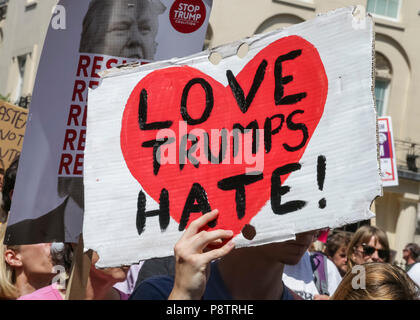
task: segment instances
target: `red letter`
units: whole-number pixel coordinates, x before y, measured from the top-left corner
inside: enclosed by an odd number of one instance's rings
[[[100,78],[100,77],[96,72],[96,70],[100,70],[101,68],[101,64],[98,64],[98,62],[102,62],[103,61],[103,57],[99,56],[95,56],[93,62],[91,77],[96,78]]]
[[[80,131],[78,143],[78,147],[77,150],[82,151],[83,151],[85,147],[86,135],[86,131],[87,130],[84,129],[80,130]]]
[[[75,144],[73,144],[77,137],[77,133],[76,130],[71,129],[67,129],[64,143],[63,150],[67,150],[67,143],[70,147],[70,150],[75,150],[74,145]]]
[[[69,166],[72,162],[72,155],[70,154],[62,154],[59,169],[59,175],[61,175],[63,171],[64,168],[66,173],[66,174],[70,174],[70,171]]]
[[[78,95],[79,101],[83,101],[83,94],[86,89],[86,85],[85,81],[81,80],[76,80],[74,86],[72,101],[76,101],[76,95]]]
[[[75,160],[74,169],[73,174],[76,175],[82,175],[83,173],[83,162],[84,154],[77,154]]]
[[[67,125],[68,126],[72,125],[71,124],[71,120],[73,119],[75,125],[78,126],[79,126],[78,116],[79,117],[81,113],[81,107],[78,105],[71,105],[71,109],[70,109]]]
[[[99,82],[97,81],[90,81],[89,84],[89,88],[94,89],[99,85]]]
[[[108,60],[106,64],[106,68],[108,69],[114,67],[110,64],[118,64],[118,60],[116,59],[112,59]]]
[[[82,126],[86,126],[87,114],[87,107],[85,104],[84,110],[82,124]]]
[[[89,66],[90,62],[90,57],[85,55],[81,55],[79,59],[78,70],[77,69],[77,74],[78,78],[80,76],[80,72],[83,71],[83,75],[84,77],[88,77],[88,70],[87,70]]]

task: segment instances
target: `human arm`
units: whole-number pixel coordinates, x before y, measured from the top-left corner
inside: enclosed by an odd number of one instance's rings
[[[207,231],[201,230],[205,225],[217,218],[218,210],[213,210],[197,219],[192,222],[175,246],[174,250],[176,263],[175,266],[175,273],[174,286],[168,300],[194,300],[201,299],[204,293],[209,275],[210,262],[226,255],[234,248],[234,244],[231,240],[220,247],[215,247],[214,245],[222,242],[221,240],[232,238],[233,232],[229,230],[220,230]]]

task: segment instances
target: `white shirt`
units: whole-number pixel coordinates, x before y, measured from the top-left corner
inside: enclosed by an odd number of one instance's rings
[[[313,300],[314,296],[320,294],[317,289],[314,281],[314,277],[309,252],[305,252],[305,253],[297,265],[285,265],[283,275],[283,281],[285,285],[296,293],[305,300]],[[328,290],[331,297],[337,288],[342,279],[338,270],[334,263],[328,259],[326,259],[327,263],[327,270]]]
[[[418,285],[420,286],[420,263],[415,263],[415,265],[413,265],[407,273],[412,280]]]

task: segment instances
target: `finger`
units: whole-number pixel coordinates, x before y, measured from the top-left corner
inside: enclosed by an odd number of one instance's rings
[[[203,250],[203,252],[208,252],[208,251],[221,248],[224,244],[230,240],[231,239],[224,239],[226,240],[219,239],[209,243]]]
[[[201,253],[201,258],[207,263],[208,263],[214,260],[222,257],[229,253],[235,246],[233,240],[231,240],[228,242],[220,248],[218,249],[209,250],[209,251],[202,254]]]
[[[208,231],[202,231],[193,237],[193,246],[195,250],[202,250],[210,244],[208,243],[210,243],[219,239],[223,239],[230,238],[233,236],[233,231],[229,230],[225,230],[219,229],[218,230]]]
[[[197,234],[198,230],[199,230],[209,222],[215,219],[217,216],[219,212],[217,209],[215,209],[205,214],[193,221],[191,223],[187,229],[185,233],[186,236],[192,236],[196,234]]]
[[[213,249],[213,248],[217,248],[221,247],[222,243],[223,245],[225,241],[226,243],[226,240],[218,239],[216,240],[211,242],[202,250],[207,250],[208,248]]]

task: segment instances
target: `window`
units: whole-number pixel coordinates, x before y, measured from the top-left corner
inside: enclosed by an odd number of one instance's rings
[[[385,114],[386,108],[386,102],[388,94],[389,81],[385,79],[377,79],[375,83],[375,90],[376,104],[378,116],[382,116]]]
[[[7,5],[8,0],[0,0],[0,21],[6,18],[7,9],[8,3]]]
[[[208,27],[206,32],[205,39],[203,47],[203,50],[205,50],[209,48],[211,48],[211,46],[213,38],[213,32],[212,28],[210,24],[208,24]]]
[[[374,14],[383,16],[388,17],[394,19],[398,19],[399,13],[400,1],[402,0],[368,0],[367,7],[367,11]]]
[[[283,13],[271,17],[267,19],[261,24],[260,25],[255,32],[255,34],[272,31],[275,30],[280,29],[291,26],[292,25],[300,23],[305,21],[303,19],[297,16],[292,14]]]
[[[25,11],[28,11],[34,9],[37,5],[37,0],[26,0],[25,9]]]
[[[392,67],[390,61],[382,54],[377,51],[375,56],[376,64],[376,73],[375,90],[376,104],[378,116],[384,116],[387,112],[387,103],[389,94],[389,90],[392,78]]]
[[[359,222],[351,224],[348,224],[342,227],[334,229],[333,231],[343,231],[347,232],[354,233],[361,227],[365,225],[371,226],[371,220],[364,220]]]
[[[17,77],[15,93],[13,99],[12,98],[13,103],[17,104],[22,94],[24,78],[25,73],[25,69],[27,57],[26,55],[22,55],[17,57],[17,66],[18,68],[17,73]]]

